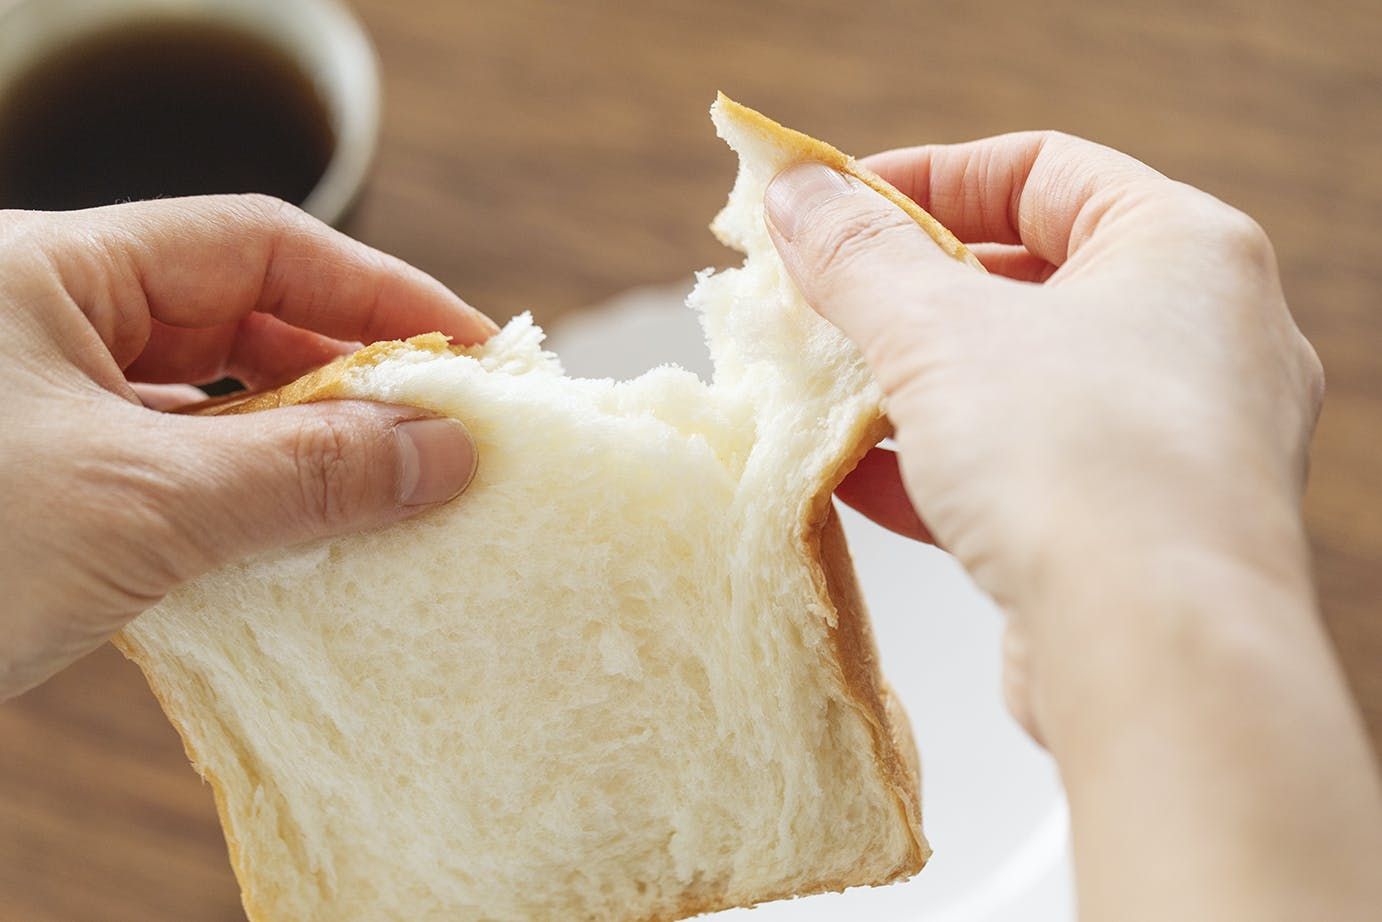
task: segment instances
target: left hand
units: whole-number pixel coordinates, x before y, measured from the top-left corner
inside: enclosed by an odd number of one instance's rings
[[[68,213],[0,212],[0,312],[7,330],[0,347],[0,590],[0,700],[24,690],[94,648],[178,583],[215,566],[278,545],[383,524],[434,506],[462,491],[475,467],[474,449],[462,425],[407,408],[338,400],[241,416],[204,417],[153,412],[200,396],[191,384],[233,375],[254,389],[282,384],[364,342],[439,330],[463,345],[481,341],[497,329],[491,322],[423,273],[339,234],[283,202],[260,196],[220,196],[139,203]]]

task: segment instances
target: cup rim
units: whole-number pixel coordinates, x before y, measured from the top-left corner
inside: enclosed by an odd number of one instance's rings
[[[200,21],[238,28],[271,43],[293,60],[317,88],[336,135],[330,159],[300,207],[327,224],[338,224],[361,192],[376,154],[381,117],[379,64],[376,50],[356,15],[339,0],[65,0],[0,0],[0,93],[6,83],[23,73],[34,60],[79,38],[122,23],[154,19]]]

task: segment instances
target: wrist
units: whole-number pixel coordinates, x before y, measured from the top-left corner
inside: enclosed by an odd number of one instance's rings
[[[1038,620],[1071,607],[1104,609],[1117,600],[1147,599],[1147,603],[1173,603],[1182,598],[1202,599],[1236,612],[1235,599],[1269,595],[1281,599],[1292,599],[1313,610],[1314,593],[1309,546],[1298,512],[1282,510],[1262,510],[1250,520],[1222,521],[1202,525],[1187,522],[1184,528],[1122,530],[1085,528],[1041,548],[1027,567],[1017,606]]]
[[[1305,538],[1298,512],[1262,507],[1251,517],[1213,528],[1190,522],[1173,536],[1147,531],[1130,535],[1080,528],[1046,548],[1011,613],[1025,636],[1030,655],[1032,709],[1042,732],[1063,764],[1074,754],[1113,745],[1126,734],[1136,736],[1169,716],[1198,714],[1207,730],[1229,724],[1239,707],[1270,706],[1267,699],[1284,690],[1312,685],[1321,676],[1337,678],[1337,668],[1317,611]]]
[[[1106,568],[1054,593],[1025,613],[1031,624],[1030,708],[1068,791],[1082,875],[1095,879],[1094,865],[1106,865],[1106,880],[1121,874],[1104,863],[1123,860],[1139,870],[1099,897],[1082,891],[1084,902],[1124,907],[1129,885],[1157,880],[1186,882],[1202,872],[1208,879],[1270,881],[1308,907],[1321,900],[1318,881],[1330,880],[1342,900],[1363,893],[1362,881],[1373,880],[1379,837],[1382,801],[1363,725],[1336,662],[1297,554],[1281,550],[1281,568],[1264,567],[1262,560],[1190,543],[1127,554],[1110,551]]]
[[[1102,586],[1124,595],[1150,589],[1168,595],[1189,590],[1194,574],[1203,573],[1195,592],[1216,591],[1219,583],[1261,582],[1306,600],[1313,600],[1309,547],[1301,513],[1299,491],[1278,481],[1244,475],[1235,479],[1109,477],[1110,489],[1100,489],[1097,477],[1065,478],[1059,487],[1045,489],[1039,513],[1025,516],[1026,523],[1041,523],[1039,534],[1029,526],[1014,541],[1007,605],[1039,616],[1042,611],[1064,607]]]

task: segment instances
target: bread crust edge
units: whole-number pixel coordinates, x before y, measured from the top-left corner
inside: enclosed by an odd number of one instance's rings
[[[823,480],[805,518],[803,537],[808,563],[822,598],[834,611],[835,623],[828,626],[841,686],[869,727],[873,738],[875,765],[896,802],[902,820],[912,840],[909,854],[888,879],[895,880],[911,876],[922,869],[932,852],[922,830],[919,760],[906,713],[883,677],[871,623],[833,499],[834,490],[870,449],[892,432],[888,418],[881,415],[868,426],[829,477]]]

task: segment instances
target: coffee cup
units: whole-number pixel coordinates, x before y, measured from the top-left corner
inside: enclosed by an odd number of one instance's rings
[[[340,223],[361,190],[373,158],[379,126],[379,86],[376,54],[358,20],[336,0],[0,0],[0,207],[75,208],[134,198],[217,192],[267,192],[288,198],[327,223]]]

